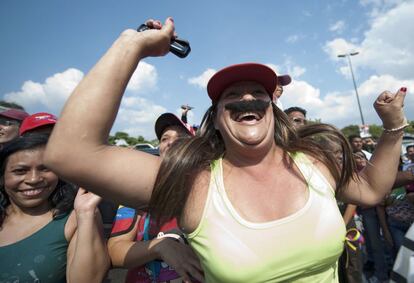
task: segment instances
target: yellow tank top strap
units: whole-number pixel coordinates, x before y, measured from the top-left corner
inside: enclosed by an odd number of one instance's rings
[[[304,153],[300,152],[296,152],[292,153],[288,153],[293,160],[301,172],[304,177],[310,188],[319,193],[328,194],[335,198],[335,191],[330,184],[324,175],[320,171],[313,163]]]

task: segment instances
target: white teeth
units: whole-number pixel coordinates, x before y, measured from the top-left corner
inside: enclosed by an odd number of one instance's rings
[[[247,117],[252,116],[255,118],[253,119],[260,120],[261,118],[261,116],[259,114],[251,112],[244,112],[246,113],[242,113],[237,117],[237,121],[239,121],[239,122],[243,119]]]
[[[27,190],[21,191],[22,194],[26,196],[31,196],[36,195],[42,192],[42,189],[34,189],[32,190]]]

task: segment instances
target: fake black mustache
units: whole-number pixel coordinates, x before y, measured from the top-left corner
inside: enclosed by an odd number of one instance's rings
[[[258,112],[256,111],[264,112],[270,104],[270,101],[260,100],[250,100],[246,101],[241,101],[231,102],[225,105],[225,109],[234,112]]]

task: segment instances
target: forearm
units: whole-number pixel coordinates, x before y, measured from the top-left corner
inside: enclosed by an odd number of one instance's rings
[[[361,173],[361,177],[365,180],[374,198],[373,203],[379,203],[392,188],[397,174],[402,141],[403,132],[401,131],[396,133],[385,133],[381,136],[373,155],[367,165]]]
[[[378,205],[376,208],[376,213],[377,211],[378,218],[381,228],[382,229],[384,233],[386,233],[390,234],[388,227],[386,213],[385,214],[385,209],[383,205]]]
[[[102,231],[99,227],[98,218],[92,213],[89,214],[77,215],[77,236],[72,259],[68,266],[67,277],[69,283],[74,282],[74,283],[91,282],[102,282],[103,279],[109,267],[110,261]]]
[[[75,150],[81,150],[85,152],[92,150],[96,150],[98,146],[106,144],[108,135],[117,113],[124,90],[142,55],[141,48],[143,41],[134,30],[127,30],[121,35],[107,52],[84,78],[70,96],[56,125],[48,145],[46,160],[58,162],[63,159],[66,163],[70,163],[70,158],[74,158],[78,154],[73,154]],[[70,151],[62,150],[62,148],[70,148]],[[79,145],[74,148],[74,144]]]
[[[345,212],[343,216],[344,221],[346,226],[348,225],[351,220],[354,216],[356,209],[357,206],[352,204],[348,204],[346,208]]]
[[[159,259],[159,255],[155,247],[160,240],[154,239],[155,240],[134,242],[128,241],[118,241],[114,243],[109,243],[109,252],[111,260],[113,266],[119,267],[128,268],[128,269],[143,265],[147,263],[156,259]]]

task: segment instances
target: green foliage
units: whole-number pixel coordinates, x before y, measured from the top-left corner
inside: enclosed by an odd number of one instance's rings
[[[351,135],[359,135],[359,126],[357,125],[351,125],[347,126],[341,129],[342,133],[347,137],[349,137]]]
[[[407,133],[414,134],[414,120],[410,121],[409,122],[410,126],[405,129],[406,134]]]
[[[376,125],[377,124],[373,124],[369,126],[369,132],[372,136],[373,137],[376,139],[380,137],[383,131],[383,130],[382,126]]]
[[[383,131],[383,130],[382,126],[374,124],[370,124],[372,125],[369,125],[369,133],[376,139],[380,137]],[[342,129],[341,130],[345,136],[349,137],[348,136],[356,134],[360,134],[358,125],[351,125],[347,126]],[[405,129],[404,132],[407,133],[414,134],[414,121],[409,121],[410,126]]]
[[[147,140],[142,136],[135,137],[129,136],[129,134],[125,132],[116,132],[114,136],[109,136],[108,141],[108,143],[112,145],[116,144],[117,140],[125,140],[128,145],[131,146],[142,143],[149,143],[155,146],[156,145],[158,145],[158,141],[157,139],[150,141]]]
[[[154,139],[150,141],[145,139],[143,136],[134,137],[130,137],[128,133],[122,132],[116,132],[114,136],[110,136],[108,140],[109,144],[114,145],[117,140],[123,139],[131,146],[141,143],[148,143],[154,145],[152,146],[157,146],[159,143],[158,139]],[[351,135],[356,135],[360,134],[358,125],[349,125],[341,129],[342,133],[347,137]],[[375,124],[371,124],[369,130],[370,134],[376,139],[381,135],[383,130],[381,126]],[[409,121],[410,126],[406,128],[404,132],[407,133],[414,134],[414,121]],[[312,120],[308,120],[308,123],[319,123],[322,121],[319,119]]]

